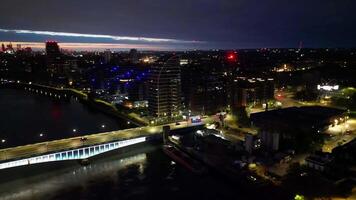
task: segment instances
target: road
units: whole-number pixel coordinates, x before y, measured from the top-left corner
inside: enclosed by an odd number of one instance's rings
[[[324,144],[322,148],[323,152],[332,152],[333,149],[338,146],[343,145],[347,143],[356,138],[356,119],[348,119],[346,122],[329,128],[326,132],[327,134],[331,136]]]
[[[134,128],[122,130],[107,132],[76,137],[58,140],[49,141],[40,143],[32,144],[10,148],[0,150],[0,162],[2,161],[21,158],[34,156],[51,152],[56,152],[65,150],[78,148],[84,146],[89,146],[97,144],[106,143],[119,140],[123,140],[145,136],[151,136],[160,134],[164,125],[158,126],[150,126]],[[197,123],[193,124],[185,121],[179,123],[179,125],[174,123],[166,124],[170,126],[172,130],[195,126],[204,124],[210,120],[210,118],[205,118],[201,123]],[[82,141],[81,138],[86,138],[86,140]]]

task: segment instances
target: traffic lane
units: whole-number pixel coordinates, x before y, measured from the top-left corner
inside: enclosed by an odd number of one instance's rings
[[[339,146],[341,146],[351,141],[356,138],[356,135],[354,134],[350,135],[343,135],[335,136],[330,139],[326,141],[322,148],[323,152],[327,152],[331,153],[333,149]]]
[[[0,156],[1,160],[10,159],[20,157],[30,156],[43,153],[63,150],[66,149],[70,149],[80,147],[84,145],[91,145],[113,141],[115,140],[126,139],[143,135],[155,134],[159,132],[149,132],[144,129],[139,130],[129,130],[119,131],[90,135],[82,136],[88,139],[85,142],[81,141],[81,137],[71,138],[51,141],[28,145],[6,149],[0,150]]]
[[[6,160],[19,158],[24,157],[28,157],[38,155],[49,152],[64,151],[62,150],[78,148],[83,146],[100,144],[101,143],[105,143],[117,140],[120,140],[138,137],[145,135],[159,134],[162,130],[163,124],[162,126],[148,127],[141,127],[116,131],[113,131],[96,134],[87,135],[79,137],[57,140],[28,145],[5,149],[0,150],[0,160]],[[178,125],[175,123],[168,124],[172,130],[204,124],[193,124],[185,122],[182,122]],[[87,138],[82,142],[81,138]]]

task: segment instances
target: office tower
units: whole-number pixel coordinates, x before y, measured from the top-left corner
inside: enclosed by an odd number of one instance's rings
[[[13,46],[11,42],[7,45],[7,50],[9,50],[13,51]]]
[[[16,50],[18,51],[22,50],[21,44],[17,44],[16,46],[17,46]]]
[[[181,66],[182,93],[183,97],[185,106],[195,114],[201,114],[199,115],[210,114],[214,114],[218,112],[223,108],[226,107],[227,101],[226,95],[227,96],[225,87],[224,86],[224,67],[216,63],[216,61],[209,59],[203,61],[201,60],[195,62],[195,64],[185,65]]]
[[[137,64],[139,62],[137,49],[131,49],[129,53],[129,58],[131,63],[133,64]]]
[[[48,70],[52,71],[56,71],[58,69],[54,69],[58,67],[57,65],[60,63],[61,63],[61,53],[57,42],[55,41],[47,41],[46,44],[46,55]]]
[[[46,53],[47,71],[49,72],[52,79],[52,83],[58,82],[53,79],[57,79],[63,77],[64,71],[64,63],[62,57],[62,55],[57,42],[55,41],[47,41],[46,44]]]
[[[179,115],[181,107],[181,72],[179,62],[179,57],[174,55],[170,55],[161,58],[158,60],[156,66],[152,67],[149,82],[149,112],[151,116],[156,117],[173,117]]]
[[[104,52],[104,63],[106,64],[110,63],[112,54],[113,53],[109,50],[111,49],[106,49]]]

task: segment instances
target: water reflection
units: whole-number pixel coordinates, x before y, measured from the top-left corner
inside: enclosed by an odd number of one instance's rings
[[[31,199],[50,200],[92,200],[103,199],[107,200],[116,199],[132,199],[136,200],[141,199],[168,199],[172,200],[195,199],[261,199],[265,194],[261,195],[257,194],[258,198],[252,198],[250,194],[256,194],[247,191],[221,177],[210,174],[202,176],[195,175],[178,164],[172,162],[170,158],[165,155],[159,147],[147,144],[142,147],[133,149],[124,154],[118,155],[106,156],[85,167],[77,164],[49,171],[44,168],[39,168],[39,175],[35,175],[30,177],[21,177],[14,181],[10,182],[3,181],[0,184],[0,199],[11,200],[27,200]],[[33,173],[33,169],[25,168],[28,170],[20,173],[25,174],[29,174]],[[0,182],[4,179],[0,170]]]
[[[78,102],[73,100],[69,102],[54,100],[47,96],[43,96],[20,90],[10,89],[0,89],[0,119],[1,123],[0,130],[0,140],[5,138],[6,142],[0,144],[0,148],[15,146],[44,141],[71,137],[88,134],[124,129],[131,127],[125,120],[111,117]]]
[[[119,159],[114,157],[93,163],[87,166],[81,166],[72,168],[63,172],[54,171],[49,174],[42,175],[39,177],[33,178],[27,178],[22,180],[18,180],[11,183],[4,183],[0,185],[0,193],[1,199],[8,200],[35,199],[50,199],[60,191],[64,191],[68,189],[86,186],[84,185],[89,182],[108,178],[112,178],[119,171],[129,166],[136,166],[140,174],[144,174],[144,166],[146,163],[146,153],[140,153],[135,155]]]

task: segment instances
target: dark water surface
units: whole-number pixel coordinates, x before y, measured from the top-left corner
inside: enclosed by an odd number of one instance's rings
[[[49,170],[32,176],[31,175],[14,180],[4,182],[0,176],[0,199],[8,200],[39,199],[57,200],[62,199],[70,200],[81,199],[85,200],[108,199],[235,199],[238,197],[243,197],[243,191],[234,185],[219,178],[208,175],[200,176],[195,175],[170,160],[157,145],[146,144],[125,153],[118,153],[96,160],[87,166],[82,166],[75,164],[53,170]],[[22,173],[29,174],[40,169],[32,170],[24,167]]]
[[[11,89],[0,89],[0,140],[5,139],[6,141],[1,148],[26,144],[49,140],[65,138],[88,134],[123,129],[130,127],[125,120],[111,117],[95,110],[74,100],[69,102],[54,100],[46,96],[37,95],[26,91]],[[74,133],[73,129],[77,130]]]

